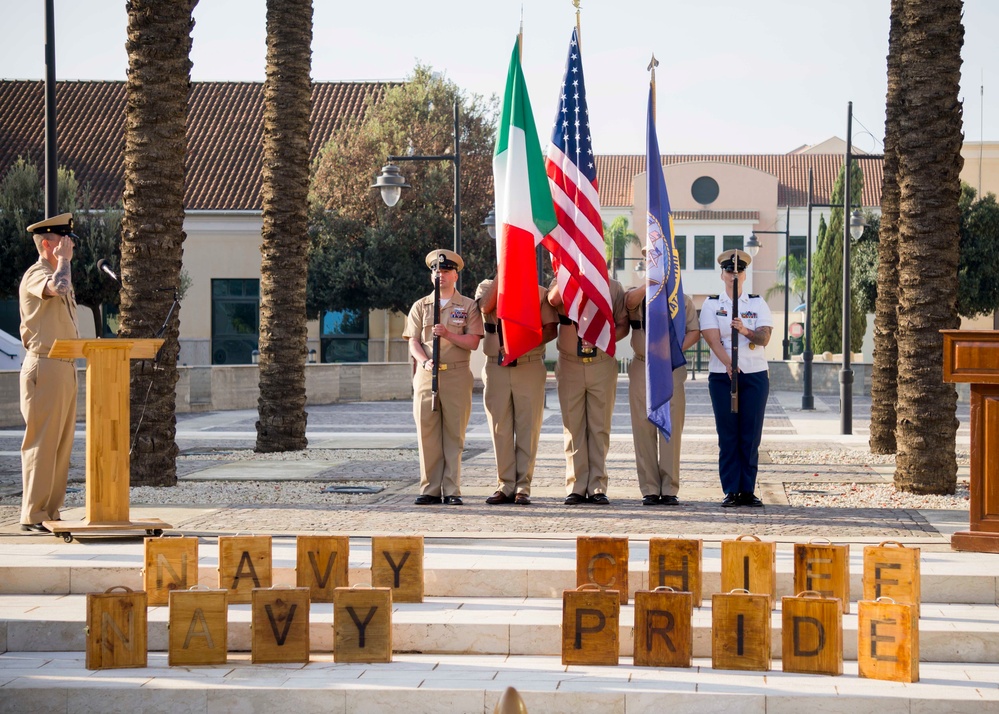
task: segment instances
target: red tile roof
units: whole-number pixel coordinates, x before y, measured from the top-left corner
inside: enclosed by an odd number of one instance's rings
[[[191,85],[188,122],[188,169],[185,202],[187,210],[260,210],[263,84],[250,82],[196,82]],[[81,186],[89,184],[94,192],[94,205],[114,204],[123,191],[123,169],[125,82],[105,81],[59,81],[56,88],[59,163],[73,170]],[[20,155],[42,169],[44,165],[44,87],[41,81],[0,80],[0,177]],[[360,119],[369,103],[379,101],[390,84],[373,82],[318,82],[313,84],[311,154],[313,159],[337,128]]]
[[[737,155],[666,155],[662,157],[663,165],[693,162],[721,162],[750,167],[775,175],[778,180],[777,206],[807,206],[808,168],[813,169],[813,204],[829,203],[833,185],[843,164],[844,156],[840,154]],[[609,207],[629,207],[633,205],[633,177],[645,171],[645,155],[597,155],[596,164],[600,187],[601,205]],[[880,206],[883,175],[882,160],[869,159],[858,162],[864,174],[863,206]]]

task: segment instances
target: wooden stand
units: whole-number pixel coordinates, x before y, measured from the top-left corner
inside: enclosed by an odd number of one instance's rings
[[[163,529],[172,527],[159,519],[130,520],[129,511],[130,460],[129,453],[130,418],[129,393],[130,378],[129,359],[153,359],[164,341],[160,339],[81,339],[77,340],[56,340],[48,357],[60,359],[86,358],[86,518],[82,521],[44,521],[43,526],[70,543],[74,533],[87,533],[144,530],[150,535],[160,535]]]
[[[999,433],[999,331],[943,330],[943,379],[948,382],[971,383],[970,514],[970,529],[952,534],[951,543],[954,550],[999,553]]]

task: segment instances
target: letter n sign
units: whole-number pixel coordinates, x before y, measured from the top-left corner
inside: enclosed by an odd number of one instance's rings
[[[384,663],[392,661],[392,592],[390,588],[357,587],[353,588],[336,588],[333,593],[334,609],[333,623],[334,631],[334,661],[338,663]]]
[[[583,585],[580,589],[563,591],[562,644],[562,664],[617,665],[619,660],[620,640],[619,633],[620,605],[618,592],[610,590],[600,590],[592,585]]]
[[[118,586],[101,593],[87,593],[87,634],[86,669],[130,668],[147,667],[147,599],[145,591],[135,592],[124,586]],[[112,592],[119,589],[126,592]]]

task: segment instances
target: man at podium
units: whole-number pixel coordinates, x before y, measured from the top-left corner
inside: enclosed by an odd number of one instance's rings
[[[64,213],[28,226],[39,253],[39,260],[24,273],[19,289],[20,334],[26,353],[20,373],[20,409],[26,425],[21,451],[23,488],[22,492],[21,531],[48,532],[42,520],[60,520],[60,510],[64,503],[76,418],[77,396],[77,377],[74,360],[48,358],[49,351],[56,339],[78,339],[77,308],[71,280],[71,263],[75,239],[72,214]]]

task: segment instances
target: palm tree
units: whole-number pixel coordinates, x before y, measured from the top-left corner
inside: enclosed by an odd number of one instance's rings
[[[898,218],[899,214],[898,155],[898,127],[905,97],[902,84],[904,76],[900,62],[902,35],[901,13],[904,0],[892,0],[887,68],[886,122],[880,228],[878,254],[877,294],[874,323],[874,354],[871,385],[872,400],[869,447],[873,453],[888,454],[896,451],[896,415],[898,354],[897,338],[898,274]]]
[[[263,177],[262,196],[263,209],[259,365],[260,372],[256,452],[295,451],[307,447],[305,372],[307,345],[306,310],[306,285],[309,240],[308,223],[309,153],[311,78],[312,0],[267,0],[267,61],[264,99]]]
[[[131,387],[132,440],[131,479],[133,484],[168,485],[176,484],[176,441],[175,392],[177,373],[179,310],[171,311],[174,290],[180,283],[184,238],[184,188],[188,95],[192,63],[190,59],[192,15],[196,0],[131,0],[127,4],[128,22],[126,46],[129,64],[126,88],[123,214],[122,218],[120,336],[127,338],[152,338],[170,314],[162,336],[165,340],[157,359],[132,362]]]
[[[790,290],[794,297],[793,304],[798,305],[804,303],[806,299],[807,287],[806,264],[794,254],[778,259],[776,271],[777,275],[777,282],[765,291],[765,296],[767,300],[779,294],[783,294],[785,287],[783,278],[785,274],[785,262],[787,266],[787,272],[789,276]]]
[[[962,106],[959,100],[961,57],[964,33],[961,0],[905,0],[901,23],[901,54],[898,59],[903,73],[904,111],[899,112],[897,134],[899,202],[898,227],[898,371],[896,488],[921,493],[953,493],[956,485],[956,388],[943,382],[943,352],[941,330],[958,328],[957,300],[960,211],[959,207],[962,134]]]
[[[642,246],[641,240],[629,227],[627,218],[623,216],[617,216],[608,227],[604,223],[604,237],[608,268],[611,269],[615,278],[617,273],[619,263],[623,264],[625,251],[628,245]]]

